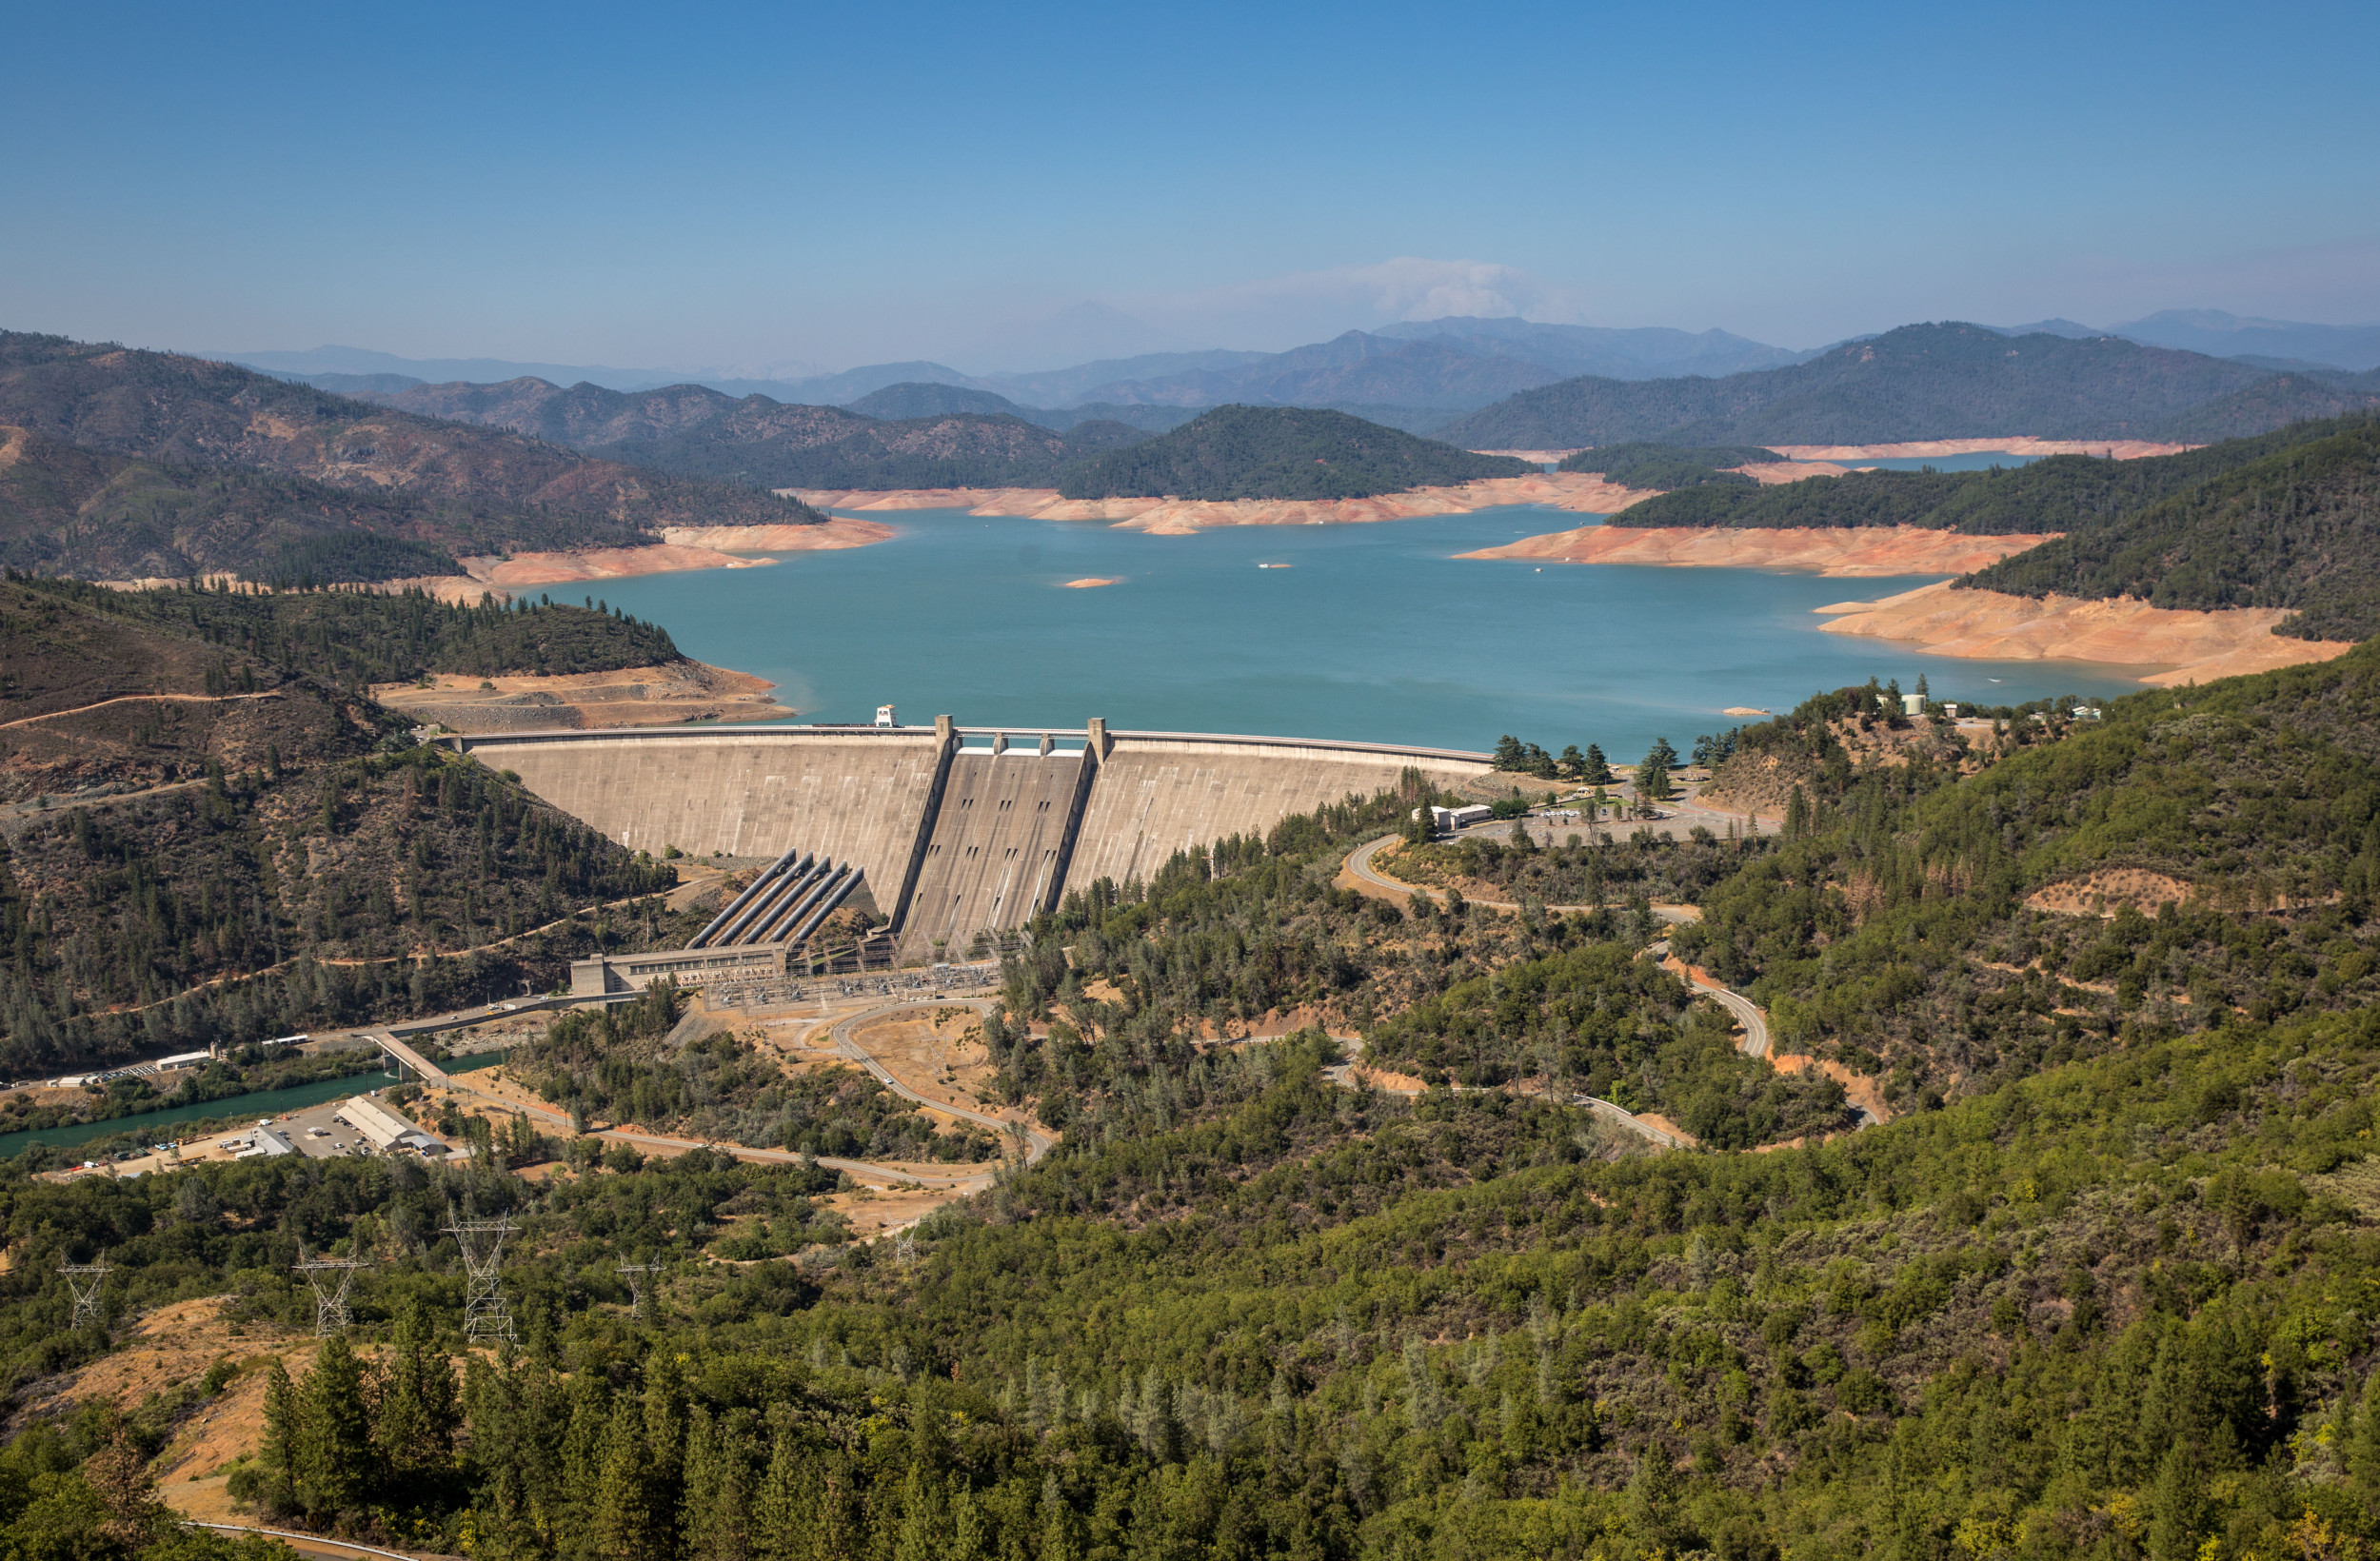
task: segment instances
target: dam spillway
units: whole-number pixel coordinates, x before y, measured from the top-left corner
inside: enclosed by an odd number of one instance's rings
[[[1113,730],[1096,719],[1081,729],[963,729],[944,716],[932,727],[702,726],[477,734],[444,739],[490,767],[515,772],[528,790],[632,850],[780,859],[805,864],[815,880],[843,870],[833,899],[880,913],[904,958],[963,955],[979,936],[1007,933],[1092,881],[1147,879],[1178,851],[1202,849],[1234,835],[1262,836],[1286,817],[1398,786],[1407,768],[1446,788],[1491,773],[1486,754],[1340,741]],[[712,944],[671,957],[637,956],[610,979],[631,986],[667,967],[699,978],[707,954],[725,960],[730,939],[707,928]],[[776,940],[815,916],[786,917],[774,908],[732,933],[741,939],[765,928]],[[741,970],[752,964],[746,949],[730,960]]]

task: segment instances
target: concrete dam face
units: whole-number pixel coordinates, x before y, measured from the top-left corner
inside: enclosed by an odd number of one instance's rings
[[[963,954],[978,933],[1006,933],[1096,879],[1147,879],[1178,850],[1201,848],[1234,835],[1262,835],[1286,817],[1395,786],[1409,766],[1443,787],[1489,773],[1484,754],[1305,740],[1082,729],[1011,733],[959,727],[943,717],[932,727],[691,727],[487,734],[452,740],[485,764],[516,772],[529,790],[631,849],[783,859],[731,923],[784,936],[856,895],[889,919],[903,958]]]

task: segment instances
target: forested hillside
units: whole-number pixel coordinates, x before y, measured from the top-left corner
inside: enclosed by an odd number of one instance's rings
[[[1732,468],[1783,460],[1776,452],[1758,446],[1690,446],[1636,441],[1577,451],[1561,461],[1559,470],[1597,473],[1622,487],[1666,491],[1712,484],[1747,488],[1757,486],[1755,480]]]
[[[530,377],[496,385],[423,385],[377,400],[411,412],[504,428],[671,472],[765,487],[901,487],[1047,485],[1072,461],[1145,438],[1141,430],[1105,420],[1074,421],[1064,433],[1008,413],[970,409],[999,397],[946,386],[915,385],[887,387],[869,410],[780,403],[759,393],[738,399],[695,385],[625,393],[584,383],[565,389]]]
[[[1714,378],[1640,381],[1579,378],[1527,390],[1437,429],[1434,436],[1473,448],[1563,448],[1646,440],[1686,445],[1867,444],[1933,439],[2027,436],[2075,439],[2192,439],[2255,432],[2286,423],[2380,404],[2380,397],[2341,402],[2333,388],[2279,387],[2255,399],[2228,400],[2275,377],[2263,367],[2103,337],[2077,340],[2041,333],[2013,338],[1981,326],[1947,323],[1905,326],[1793,366]]]
[[[2380,1198],[2370,1158],[2380,1060],[2368,914],[2380,879],[2380,658],[2370,647],[2333,664],[2114,701],[2103,723],[2026,722],[2010,757],[1959,779],[1955,733],[1889,749],[1848,741],[1882,716],[1870,690],[1845,690],[1746,733],[1729,761],[1789,770],[1804,790],[1782,839],[1632,843],[1718,869],[1676,946],[1766,1001],[1781,1045],[1886,1080],[1895,1119],[1761,1153],[1658,1153],[1559,1097],[1590,1081],[1730,1134],[1826,1127],[1840,1103],[1821,1079],[1740,1057],[1717,1014],[1636,951],[1654,927],[1641,909],[1567,916],[1364,900],[1331,885],[1347,846],[1389,829],[1425,792],[1361,800],[1170,863],[1148,884],[1101,885],[1037,921],[983,1034],[1000,1097],[1031,1102],[1062,1141],[893,1243],[845,1241],[823,1169],[491,1136],[469,1163],[261,1160],[119,1182],[0,1180],[0,1354],[17,1400],[116,1346],[101,1327],[71,1328],[55,1263],[109,1254],[110,1315],[218,1295],[241,1340],[219,1368],[114,1413],[35,1424],[9,1456],[45,1471],[47,1506],[0,1482],[0,1522],[24,1548],[140,1497],[139,1458],[226,1409],[264,1422],[227,1487],[255,1518],[444,1553],[535,1558],[1086,1557],[2037,1557],[2058,1561],[2348,1561],[2380,1539]],[[598,1125],[628,1110],[777,1111],[781,1133],[892,1132],[872,1095],[738,1092],[756,1057],[729,1035],[667,1054],[674,1001],[664,990],[554,1037],[546,1087]],[[462,1356],[451,1209],[514,1219],[504,1283],[523,1321],[517,1349]],[[1320,1035],[1209,1049],[1207,1024],[1299,1004],[1364,1032],[1372,1057],[1476,1086],[1400,1098],[1344,1077]],[[372,1255],[353,1333],[282,1365],[314,1311],[290,1265],[301,1245]],[[660,1262],[634,1316],[617,1264]]]
[[[390,489],[353,490],[300,478],[250,469],[163,464],[59,444],[22,428],[0,427],[0,564],[41,573],[92,579],[180,579],[222,571],[255,580],[375,581],[464,572],[441,542],[471,531],[468,513]]]
[[[650,895],[675,879],[468,761],[409,743],[405,725],[364,697],[367,682],[444,671],[592,670],[674,655],[664,632],[579,607],[453,608],[413,596],[324,592],[250,595],[180,589],[123,595],[64,581],[0,582],[0,1068],[13,1076],[444,1007],[565,976],[567,959],[610,934],[602,920],[564,921],[576,909]]]
[[[804,523],[823,517],[764,491],[632,467],[514,434],[407,415],[215,362],[21,333],[0,333],[0,424],[36,436],[22,446],[50,473],[36,490],[0,496],[9,544],[18,552],[104,563],[150,558],[233,567],[253,579],[353,564],[342,578],[388,578],[444,555],[640,543],[664,526]],[[342,544],[336,533],[362,526],[383,542]],[[317,485],[348,491],[345,501],[313,492]],[[312,524],[299,519],[309,501],[317,512]]]
[[[1065,497],[1165,496],[1203,500],[1349,498],[1497,477],[1525,475],[1536,469],[1516,459],[1482,456],[1326,409],[1233,405],[1217,408],[1170,432],[1082,463],[1065,474],[1059,486]]]
[[[2367,423],[2350,419],[2305,423],[2172,455],[2120,461],[2076,455],[2053,456],[2019,466],[1963,472],[1869,470],[1761,486],[1701,485],[1642,501],[1609,518],[1610,524],[1637,527],[1711,526],[1774,528],[1905,525],[1992,535],[2082,531],[2103,526],[2290,447],[2316,443]],[[1600,453],[1587,450],[1570,460],[1584,464]]]
[[[2288,445],[2152,504],[1998,563],[1957,583],[2033,596],[2134,597],[2170,608],[2280,607],[2294,613],[2275,632],[2303,639],[2361,641],[2380,633],[2380,420],[2363,419],[2308,426],[2322,436]]]

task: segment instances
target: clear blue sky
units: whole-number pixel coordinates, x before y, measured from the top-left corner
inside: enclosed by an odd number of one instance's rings
[[[251,350],[341,342],[408,354],[672,366],[949,355],[1001,322],[1100,299],[1197,344],[1278,347],[1467,298],[1590,324],[1718,326],[1795,347],[1923,318],[2118,320],[2178,306],[2343,323],[2380,319],[2380,6],[2365,4],[1742,7],[1085,6],[23,7],[10,15],[10,89],[0,97],[0,324],[158,346]]]

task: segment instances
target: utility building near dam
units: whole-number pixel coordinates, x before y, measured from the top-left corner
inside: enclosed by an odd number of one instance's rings
[[[682,951],[605,957],[574,966],[574,991],[623,991],[667,974],[688,984],[785,970],[785,960],[837,908],[854,904],[885,918],[902,958],[963,951],[979,934],[1007,934],[1089,882],[1146,879],[1178,851],[1201,849],[1235,835],[1262,835],[1288,816],[1398,786],[1407,769],[1447,788],[1491,773],[1486,754],[1334,741],[1109,730],[1101,719],[1081,729],[1026,732],[959,727],[945,715],[931,726],[699,726],[485,734],[443,739],[492,767],[515,771],[528,790],[631,849],[771,858],[774,862]]]

